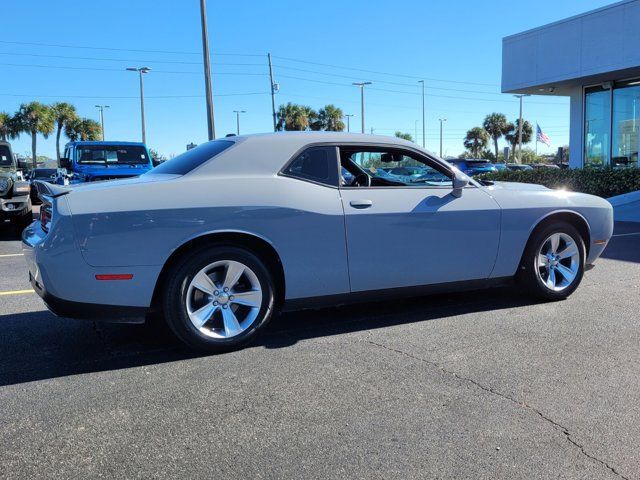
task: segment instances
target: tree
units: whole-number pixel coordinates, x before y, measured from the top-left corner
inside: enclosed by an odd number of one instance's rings
[[[296,104],[290,102],[286,105],[282,105],[279,107],[277,129],[279,130],[294,131],[303,131],[308,129],[314,121],[318,118],[318,114],[310,107]]]
[[[37,135],[42,134],[46,139],[53,132],[54,126],[54,120],[51,109],[47,106],[39,102],[35,101],[27,104],[22,104],[14,116],[16,136],[22,133],[27,133],[31,135],[32,143],[32,159],[33,167],[37,168]]]
[[[483,122],[483,127],[488,135],[493,141],[496,159],[499,153],[498,148],[498,141],[508,130],[509,125],[505,115],[500,113],[493,113],[486,116]]]
[[[481,127],[475,127],[468,131],[463,142],[465,148],[469,150],[474,158],[480,158],[482,151],[487,147],[489,140],[489,136],[485,130]]]
[[[505,140],[510,144],[512,152],[512,157],[516,160],[516,150],[518,143],[518,129],[520,118],[514,123],[508,123],[508,129],[505,135]],[[524,120],[522,126],[522,145],[529,143],[531,141],[533,134],[533,130],[532,126],[528,121]]]
[[[320,109],[317,115],[317,120],[311,123],[310,128],[313,130],[338,131],[344,131],[345,125],[342,119],[344,115],[341,109],[331,104],[329,104]]]
[[[401,131],[396,131],[395,133],[395,137],[409,141],[413,142],[413,138],[411,134],[407,133],[399,132]]]
[[[102,131],[100,123],[91,119],[77,117],[65,125],[65,133],[71,141],[91,141],[100,140]]]
[[[16,122],[14,118],[9,114],[5,112],[0,112],[0,140],[5,141],[17,137],[16,126]]]
[[[56,129],[56,151],[57,159],[59,162],[60,156],[60,139],[63,128],[68,124],[76,119],[77,119],[77,114],[74,106],[65,102],[57,102],[51,105],[51,109],[53,113],[54,121]]]

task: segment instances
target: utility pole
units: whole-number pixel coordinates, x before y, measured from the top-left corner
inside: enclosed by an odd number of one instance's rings
[[[417,83],[421,83],[422,91],[422,144],[423,148],[426,148],[426,135],[425,112],[425,80],[421,80]]]
[[[106,140],[105,139],[104,115],[104,109],[106,108],[110,108],[110,106],[108,105],[95,105],[95,107],[99,109],[100,113],[100,117],[102,134],[102,141]]]
[[[126,70],[129,71],[135,71],[139,73],[140,102],[141,110],[141,124],[142,138],[142,142],[146,144],[145,114],[144,107],[144,96],[143,79],[143,75],[151,71],[151,67],[127,67]]]
[[[361,133],[365,134],[365,117],[364,96],[364,88],[366,85],[370,85],[373,83],[371,82],[354,82],[353,85],[359,87],[361,92]]]
[[[240,135],[240,114],[242,113],[246,113],[246,111],[242,110],[234,110],[234,113],[236,113],[236,119],[237,127],[236,134],[239,135]]]
[[[442,158],[442,154],[443,136],[443,123],[447,121],[447,119],[443,119],[441,118],[439,119],[440,125],[440,145],[439,154],[440,158]]]
[[[345,116],[347,119],[347,131],[350,132],[350,117],[352,117],[355,115],[353,114],[345,114]]]
[[[519,99],[519,110],[518,133],[518,148],[517,163],[521,163],[521,156],[522,136],[523,118],[522,120],[523,104],[523,98],[531,95],[528,94],[518,94],[513,96]]]
[[[216,137],[215,133],[214,112],[210,60],[206,11],[206,0],[200,0],[201,20],[203,51],[205,86],[206,103],[208,130],[208,139],[213,141]]]
[[[275,104],[275,95],[279,89],[279,85],[274,82],[273,74],[272,61],[271,53],[268,53],[268,61],[270,81],[271,95],[272,110],[273,122],[273,128],[275,133],[277,130],[277,118]]]

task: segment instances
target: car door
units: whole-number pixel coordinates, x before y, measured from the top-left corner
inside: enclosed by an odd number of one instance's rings
[[[458,197],[452,194],[451,169],[416,151],[385,147],[363,145],[359,147],[349,146],[339,148],[342,166],[357,176],[353,169],[358,168],[371,176],[371,186],[359,184],[357,177],[350,186],[343,183],[340,188],[345,216],[349,271],[352,292],[482,279],[489,276],[495,262],[500,234],[500,210],[498,205],[486,191],[471,184],[463,189],[462,195]],[[388,177],[378,178],[376,166],[384,165],[384,160],[398,166],[403,164],[420,162],[424,165],[426,181],[415,181],[404,177],[398,182],[389,181]],[[400,161],[389,162],[389,157]]]

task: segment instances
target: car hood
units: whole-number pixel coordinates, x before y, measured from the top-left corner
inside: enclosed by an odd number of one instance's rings
[[[492,184],[489,188],[493,190],[511,190],[542,191],[546,191],[551,190],[543,185],[525,183],[492,181]]]

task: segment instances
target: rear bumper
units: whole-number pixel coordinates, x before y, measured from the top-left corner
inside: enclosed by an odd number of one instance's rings
[[[97,304],[70,301],[59,298],[47,292],[42,284],[37,281],[30,271],[29,274],[29,280],[34,290],[43,300],[48,309],[57,316],[67,318],[93,320],[103,320],[120,323],[143,323],[148,312],[148,308]]]
[[[153,291],[160,268],[147,266],[99,268],[88,265],[83,259],[77,246],[68,232],[70,228],[54,228],[46,235],[39,222],[35,221],[22,231],[22,250],[28,269],[28,278],[34,289],[54,314],[69,318],[109,320],[115,322],[138,323],[143,321],[150,308]],[[132,274],[133,278],[128,281],[100,281],[95,276],[101,274],[123,274]],[[59,216],[57,226],[69,219]]]

